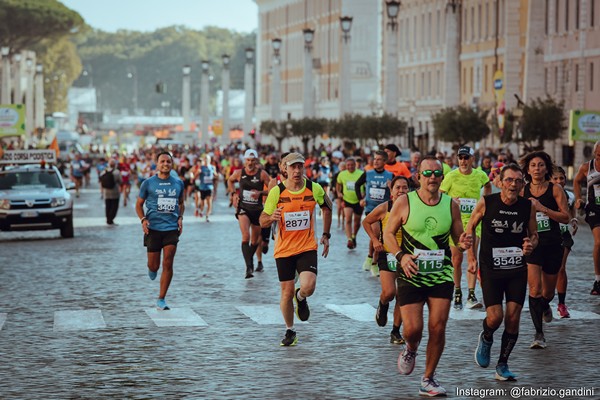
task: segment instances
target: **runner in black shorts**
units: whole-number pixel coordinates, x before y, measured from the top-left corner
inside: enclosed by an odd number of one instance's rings
[[[527,183],[523,191],[523,196],[531,201],[536,211],[537,228],[539,237],[539,244],[527,260],[528,268],[529,302],[530,313],[536,332],[535,338],[530,347],[536,349],[542,349],[546,347],[542,321],[551,322],[553,318],[549,304],[554,296],[563,253],[561,245],[562,240],[560,230],[559,223],[568,223],[570,219],[568,209],[567,199],[562,188],[550,182],[554,165],[549,155],[541,150],[529,154],[522,158],[520,162]]]
[[[557,282],[558,306],[557,310],[560,318],[570,318],[570,314],[568,308],[565,303],[568,280],[566,270],[566,263],[572,247],[574,243],[573,239],[578,229],[578,221],[575,217],[575,210],[574,205],[575,201],[575,197],[573,193],[564,189],[566,182],[566,174],[563,168],[558,166],[552,177],[553,183],[562,187],[566,194],[571,219],[569,224],[560,224],[562,239],[563,254],[562,258],[561,267],[559,271]],[[570,229],[572,229],[572,235]]]
[[[260,235],[261,231],[259,218],[263,209],[263,196],[269,192],[266,189],[269,183],[269,175],[262,169],[258,168],[258,155],[255,150],[249,149],[244,153],[245,165],[243,169],[237,170],[229,177],[228,182],[229,191],[231,194],[233,204],[237,209],[236,214],[242,235],[242,252],[246,266],[246,279],[253,277],[254,269],[254,255],[260,243]],[[234,182],[239,182],[239,196],[234,188]],[[256,271],[263,269],[261,260]]]
[[[507,363],[518,337],[520,317],[527,290],[527,265],[524,258],[532,252],[538,241],[535,210],[530,201],[519,196],[520,191],[524,184],[522,172],[516,164],[509,164],[500,173],[501,192],[482,197],[478,201],[469,220],[466,230],[474,235],[477,226],[481,221],[481,245],[479,253],[481,284],[486,311],[486,317],[483,321],[483,330],[479,335],[478,345],[475,354],[475,363],[484,368],[489,367],[494,333],[504,321],[505,325],[501,343],[500,354],[496,368],[496,380],[513,380],[517,378],[509,369]],[[469,257],[469,269],[473,272],[477,270],[477,257]],[[506,307],[504,311],[502,305],[506,299]]]
[[[581,209],[585,207],[586,221],[591,228],[594,239],[593,255],[595,279],[590,295],[600,295],[600,141],[595,143],[593,150],[594,159],[582,164],[574,180],[574,193],[576,200],[576,208]],[[581,184],[586,184],[587,188],[587,193],[585,201],[582,196],[581,189]]]

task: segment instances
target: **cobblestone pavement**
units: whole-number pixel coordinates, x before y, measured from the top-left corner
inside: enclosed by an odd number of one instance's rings
[[[265,271],[246,281],[240,246],[240,234],[232,209],[227,207],[221,185],[214,215],[209,224],[192,216],[191,207],[186,213],[184,229],[176,257],[174,278],[167,299],[172,311],[159,313],[153,309],[159,282],[148,280],[141,228],[132,205],[120,208],[115,227],[106,227],[98,189],[88,188],[76,202],[75,239],[61,239],[58,232],[0,232],[0,399],[98,399],[102,398],[163,399],[397,399],[416,398],[425,360],[426,332],[413,375],[399,376],[396,365],[400,347],[389,343],[390,326],[380,329],[373,320],[379,293],[378,280],[362,270],[367,240],[362,230],[358,238],[358,250],[348,251],[342,231],[333,226],[332,250],[328,259],[319,258],[319,275],[316,292],[309,300],[312,315],[307,323],[296,323],[299,345],[288,349],[278,346],[285,329],[278,307],[279,287],[271,248],[264,258]],[[473,353],[484,312],[469,310],[452,313],[448,324],[446,349],[438,368],[438,379],[452,398],[469,398],[464,389],[492,389],[508,391],[484,398],[511,398],[508,389],[524,387],[574,388],[598,386],[597,361],[597,333],[600,326],[600,297],[589,296],[593,275],[591,254],[592,238],[588,227],[582,223],[569,264],[569,288],[567,303],[573,311],[573,319],[555,321],[546,326],[547,349],[535,351],[528,348],[534,334],[528,311],[523,312],[521,334],[510,361],[511,369],[520,376],[517,383],[496,383],[493,368],[481,369],[474,364]],[[495,359],[499,350],[501,330],[491,353]],[[530,396],[523,394],[521,398],[545,398],[542,394]],[[591,398],[600,398],[600,387],[596,389]]]

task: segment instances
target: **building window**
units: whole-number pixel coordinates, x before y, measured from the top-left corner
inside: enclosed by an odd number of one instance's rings
[[[554,93],[557,93],[558,91],[558,66],[555,66],[554,71]]]
[[[560,4],[560,0],[556,0],[555,7],[555,33],[558,34],[559,32],[559,14]]]
[[[578,30],[579,30],[580,24],[580,0],[576,0],[575,3],[575,29]]]
[[[590,0],[590,26],[593,27],[595,26],[595,0]]]
[[[501,37],[503,34],[504,36],[505,20],[505,1],[503,0],[501,0],[500,5],[500,25],[499,29]]]
[[[485,5],[485,17],[483,25],[484,25],[484,36],[486,40],[489,36],[489,29],[488,31],[489,25],[489,3],[486,2]]]
[[[488,89],[488,65],[485,65],[484,68],[484,93],[487,93]]]
[[[590,69],[589,73],[590,79],[590,91],[593,91],[594,89],[594,63],[590,63]]]
[[[478,6],[478,40],[481,41],[482,39],[482,8],[481,4],[479,5]]]
[[[474,5],[471,9],[471,16],[470,31],[471,29],[470,36],[471,42],[473,42],[475,38],[475,31],[474,27],[475,17],[475,8]]]
[[[548,35],[549,19],[549,1],[551,0],[545,0],[545,34]]]
[[[441,46],[441,23],[442,25],[440,10],[438,10],[437,13],[437,22],[436,26],[437,32],[436,38],[437,42],[437,46]]]
[[[579,92],[579,64],[575,64],[575,92]]]
[[[470,69],[470,93],[472,94],[474,91],[474,70],[472,66]]]
[[[547,95],[548,92],[548,68],[544,68],[544,90]]]

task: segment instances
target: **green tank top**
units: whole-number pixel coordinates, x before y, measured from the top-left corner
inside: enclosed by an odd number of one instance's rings
[[[409,214],[406,222],[402,227],[402,252],[410,254],[420,254],[416,262],[419,267],[419,273],[409,278],[404,273],[402,269],[398,268],[398,277],[400,281],[418,287],[430,287],[447,282],[453,282],[453,269],[449,242],[452,223],[451,197],[442,193],[439,203],[432,206],[424,204],[416,191],[408,193]]]

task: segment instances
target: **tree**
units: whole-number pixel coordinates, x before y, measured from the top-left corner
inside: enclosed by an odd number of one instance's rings
[[[464,105],[460,105],[456,107],[445,108],[431,116],[435,132],[435,137],[444,141],[460,144],[464,144],[468,142],[478,142],[490,133],[490,129],[486,123],[485,118],[485,111],[479,112],[470,107]]]
[[[524,143],[526,152],[543,149],[543,142],[546,140],[550,141],[558,139],[563,131],[566,129],[565,123],[566,119],[563,100],[558,103],[553,99],[549,97],[545,99],[538,98],[526,104],[523,110],[523,114],[519,122],[521,135],[517,140]],[[538,145],[533,145],[536,140]]]
[[[364,140],[374,139],[380,147],[383,142],[395,137],[403,135],[406,130],[406,122],[400,120],[396,117],[387,113],[385,113],[381,116],[372,115],[363,117],[359,122],[359,129],[360,135]]]
[[[305,117],[297,120],[295,119],[290,120],[292,136],[297,136],[301,138],[303,145],[304,154],[308,155],[309,153],[308,143],[320,136],[327,131],[328,121],[323,118]]]
[[[0,45],[10,47],[13,53],[31,48],[43,40],[56,40],[77,30],[85,24],[82,17],[76,12],[68,8],[56,0],[0,0]]]
[[[265,120],[261,122],[260,127],[259,127],[261,134],[268,135],[273,137],[277,140],[278,144],[278,149],[280,153],[282,150],[282,142],[287,136],[287,130],[283,122],[279,122],[272,120]]]

